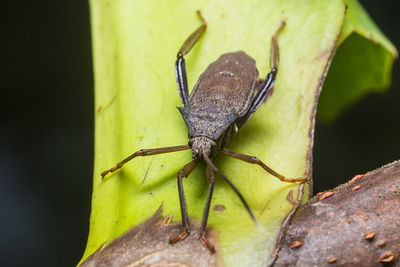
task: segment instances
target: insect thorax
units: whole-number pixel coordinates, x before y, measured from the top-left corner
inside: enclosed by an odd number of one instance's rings
[[[214,110],[214,107],[207,106],[199,108],[194,108],[190,107],[184,107],[179,109],[188,129],[189,138],[200,136],[206,136],[212,140],[217,141],[226,131],[232,123],[236,120],[237,116],[234,110],[231,110],[230,113],[225,112],[218,110]]]

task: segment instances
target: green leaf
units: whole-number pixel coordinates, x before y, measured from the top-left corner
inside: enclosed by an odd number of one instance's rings
[[[397,52],[395,48],[374,23],[357,0],[348,0],[348,8],[343,29],[338,41],[338,47],[326,80],[320,99],[318,106],[318,111],[319,117],[324,121],[330,121],[334,119],[344,110],[356,102],[368,93],[378,92],[382,92],[390,85],[391,79],[391,72],[394,59],[397,58]]]
[[[302,1],[282,0],[268,1],[256,0],[246,1],[232,0],[172,1],[90,0],[91,10],[95,79],[95,159],[90,233],[83,260],[105,242],[112,240],[131,227],[147,220],[163,202],[163,215],[173,214],[175,222],[181,219],[176,181],[176,173],[191,160],[191,151],[186,151],[135,159],[102,181],[100,173],[139,149],[179,145],[188,143],[186,127],[176,107],[181,106],[174,75],[174,62],[178,50],[183,42],[200,24],[195,14],[195,10],[201,10],[208,24],[205,34],[186,57],[189,87],[193,87],[200,74],[223,53],[243,50],[255,59],[260,73],[264,77],[269,71],[269,56],[271,37],[284,19],[288,23],[279,36],[280,56],[280,67],[273,93],[231,142],[227,148],[237,152],[256,156],[276,171],[288,177],[311,176],[313,131],[317,99],[344,20],[345,5],[342,0],[321,1],[317,0]],[[220,204],[227,208],[222,212],[210,211],[208,226],[218,232],[219,254],[226,266],[265,266],[274,247],[281,223],[292,207],[286,198],[289,190],[297,190],[298,185],[281,182],[259,167],[219,155],[215,160],[215,164],[240,190],[262,226],[262,230],[257,229],[237,196],[227,184],[217,177],[212,206]],[[204,165],[200,165],[184,182],[189,214],[200,222],[207,192],[207,182]]]

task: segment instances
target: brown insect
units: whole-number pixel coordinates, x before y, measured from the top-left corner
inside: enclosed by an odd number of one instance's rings
[[[255,217],[239,190],[219,170],[212,161],[216,154],[220,152],[228,156],[250,163],[259,165],[269,173],[284,182],[305,182],[306,178],[289,179],[276,172],[255,157],[233,152],[225,148],[229,141],[248,120],[266,98],[274,83],[278,69],[279,55],[277,35],[284,26],[284,21],[272,38],[270,63],[271,71],[262,82],[258,82],[258,72],[254,60],[242,51],[224,54],[207,68],[205,72],[201,75],[190,95],[188,91],[187,78],[184,57],[199,39],[206,29],[207,25],[199,10],[197,13],[202,23],[200,27],[191,34],[183,44],[177,55],[175,66],[178,89],[182,104],[179,110],[188,128],[189,140],[188,144],[179,146],[139,150],[122,161],[112,168],[103,172],[102,177],[122,167],[125,163],[138,156],[146,156],[192,149],[193,160],[184,166],[178,173],[177,179],[183,227],[182,232],[169,239],[172,244],[184,239],[190,234],[190,228],[186,201],[182,183],[182,179],[190,174],[200,161],[204,160],[207,166],[206,173],[209,185],[200,231],[199,239],[210,252],[215,252],[215,248],[211,241],[206,238],[206,229],[209,212],[214,186],[214,172],[223,178],[239,197],[254,222],[257,224]]]

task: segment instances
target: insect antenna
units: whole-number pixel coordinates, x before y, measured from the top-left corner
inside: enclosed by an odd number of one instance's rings
[[[206,154],[203,154],[203,157],[206,162],[207,166],[213,171],[217,173],[218,175],[224,179],[227,184],[228,182],[228,184],[238,196],[242,202],[250,216],[258,228],[261,229],[260,225],[259,224],[249,206],[240,192],[225,175],[220,172],[219,170],[212,162]]]

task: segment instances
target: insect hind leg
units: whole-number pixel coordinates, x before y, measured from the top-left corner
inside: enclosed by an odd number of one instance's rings
[[[283,21],[272,37],[271,40],[270,65],[271,71],[267,75],[265,79],[260,79],[259,82],[258,90],[253,99],[251,103],[248,111],[238,122],[238,128],[241,128],[245,123],[259,107],[268,96],[274,84],[278,70],[279,64],[279,49],[277,36],[282,30],[286,24],[284,21]]]

